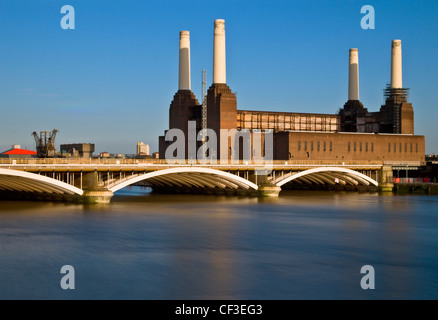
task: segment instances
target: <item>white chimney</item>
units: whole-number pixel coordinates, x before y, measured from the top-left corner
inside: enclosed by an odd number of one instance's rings
[[[216,19],[214,22],[214,46],[213,69],[213,83],[221,83],[226,84],[226,66],[225,31],[225,20],[221,19]]]
[[[359,77],[358,56],[358,49],[354,48],[349,50],[349,79],[348,96],[348,100],[359,100]]]
[[[402,57],[401,44],[401,40],[393,40],[392,43],[391,65],[391,88],[403,88],[402,83]]]
[[[180,31],[180,38],[179,61],[179,90],[191,90],[190,66],[190,35],[189,31]]]

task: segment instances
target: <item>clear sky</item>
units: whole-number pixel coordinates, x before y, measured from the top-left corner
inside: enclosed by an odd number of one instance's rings
[[[32,131],[59,129],[56,144],[83,142],[96,143],[96,152],[135,153],[138,141],[150,144],[152,152],[158,150],[158,138],[168,127],[168,108],[178,85],[178,51],[180,30],[189,30],[191,34],[192,91],[201,99],[201,71],[207,69],[209,86],[212,80],[213,20],[219,18],[226,20],[227,83],[237,95],[238,109],[323,113],[336,113],[347,100],[349,48],[359,48],[360,99],[369,111],[377,111],[384,102],[383,90],[390,79],[391,39],[401,39],[403,52],[403,86],[410,88],[410,102],[414,105],[416,134],[426,135],[426,153],[438,153],[438,0],[407,1],[305,0],[300,1],[258,0],[186,1],[144,0],[0,0],[0,152],[9,149],[13,143],[35,150]],[[75,10],[75,30],[63,30],[59,24],[64,15],[59,12],[63,5],[72,5]],[[375,30],[362,30],[360,23],[364,15],[359,12],[363,5],[372,5],[375,10]]]

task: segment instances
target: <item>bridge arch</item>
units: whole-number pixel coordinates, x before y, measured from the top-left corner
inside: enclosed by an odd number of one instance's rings
[[[61,181],[48,177],[33,173],[22,171],[6,169],[0,169],[0,190],[24,192],[47,193],[61,194],[78,195],[83,195],[83,190]]]
[[[319,167],[295,173],[285,178],[280,180],[276,179],[276,185],[280,187],[285,184],[294,180],[300,181],[301,180],[309,180],[325,182],[331,184],[336,184],[335,179],[338,179],[342,184],[361,185],[369,186],[370,185],[378,186],[378,182],[371,178],[359,172],[349,169],[341,167]]]
[[[183,187],[192,187],[221,188],[226,187],[234,189],[238,189],[240,188],[246,190],[252,189],[257,190],[258,186],[250,181],[248,180],[233,174],[219,170],[201,167],[181,167],[175,168],[165,169],[134,176],[122,181],[116,181],[109,186],[110,191],[115,192],[128,186],[148,179],[153,185],[170,187],[174,186]]]

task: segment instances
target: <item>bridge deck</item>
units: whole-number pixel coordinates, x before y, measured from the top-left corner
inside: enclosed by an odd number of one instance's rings
[[[287,161],[273,161],[262,164],[252,163],[241,161],[224,164],[218,163],[191,163],[184,161],[174,164],[169,164],[164,160],[143,160],[123,159],[119,160],[113,159],[14,159],[0,159],[0,168],[33,172],[50,172],[54,171],[63,172],[88,172],[92,171],[107,172],[148,172],[178,167],[190,167],[194,166],[233,172],[238,171],[253,171],[267,168],[276,171],[305,170],[321,166],[328,167],[343,167],[355,170],[375,170],[380,168],[385,164],[381,161]],[[411,165],[419,165],[417,164],[408,164]]]

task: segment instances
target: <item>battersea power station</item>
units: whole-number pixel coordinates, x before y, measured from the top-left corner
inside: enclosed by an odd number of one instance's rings
[[[270,130],[273,135],[273,160],[293,161],[298,160],[351,161],[380,161],[398,163],[423,163],[425,155],[425,136],[414,135],[414,113],[412,105],[408,99],[408,89],[402,86],[402,53],[401,40],[393,40],[391,50],[391,75],[390,83],[384,91],[385,104],[381,106],[379,111],[373,112],[364,107],[359,98],[359,80],[358,49],[349,49],[349,69],[348,100],[337,114],[321,114],[288,112],[239,110],[237,104],[236,95],[227,84],[226,75],[225,20],[217,19],[214,23],[213,83],[208,90],[205,98],[200,103],[191,90],[190,65],[190,31],[180,31],[179,64],[179,87],[170,105],[169,114],[169,129],[179,129],[186,135],[184,159],[188,157],[187,151],[190,122],[195,125],[197,133],[203,128],[213,129],[219,135],[220,129],[235,130],[235,132],[249,131],[252,137],[254,132]],[[166,136],[159,136],[159,157],[165,159],[166,150],[174,141],[166,141]],[[230,143],[228,157],[232,155],[234,146]],[[197,148],[202,142],[197,141]]]

